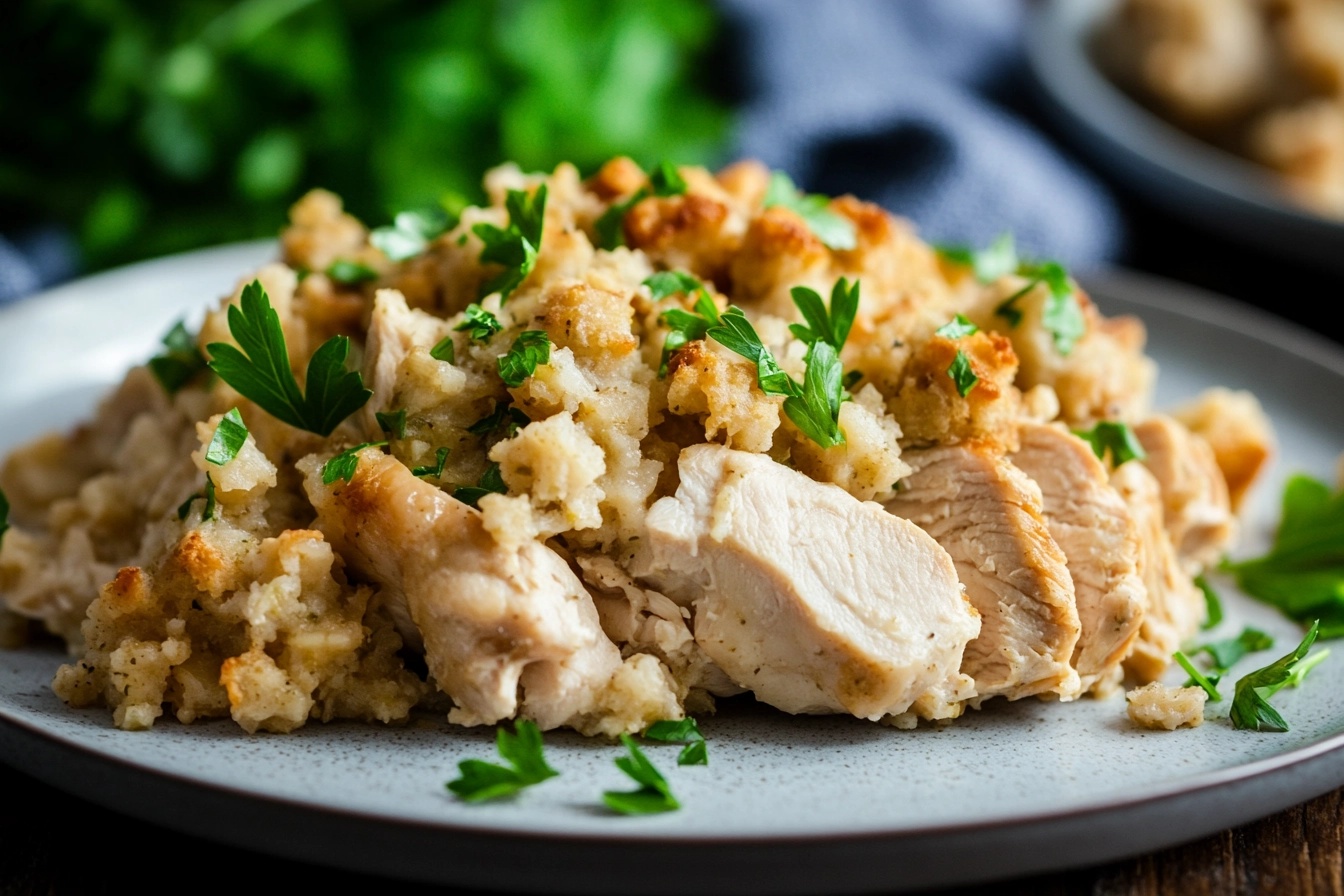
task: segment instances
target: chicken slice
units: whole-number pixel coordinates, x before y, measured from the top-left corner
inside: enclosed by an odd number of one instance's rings
[[[1080,694],[1080,680],[1071,662],[1081,629],[1066,557],[1046,527],[1040,488],[993,447],[975,440],[954,445],[904,451],[901,456],[914,470],[884,507],[892,513],[916,523],[951,555],[969,600],[983,617],[980,635],[967,646],[961,670],[973,678],[979,698],[1002,695],[1012,699],[1050,693],[1069,700]]]
[[[1124,661],[1124,669],[1142,683],[1158,679],[1170,663],[1172,654],[1185,639],[1196,632],[1204,617],[1205,606],[1202,594],[1182,568],[1165,526],[1161,489],[1155,477],[1143,464],[1132,461],[1121,465],[1112,472],[1111,482],[1129,508],[1139,534],[1138,569],[1146,588],[1147,602],[1138,637],[1131,653]]]
[[[680,485],[675,495],[658,500],[649,511],[647,545],[631,564],[634,575],[693,606],[695,640],[729,677],[764,702],[791,713],[845,712],[870,720],[904,712],[926,695],[972,697],[969,680],[959,674],[963,648],[979,629],[979,619],[962,594],[950,557],[924,532],[831,484],[819,483],[764,456],[710,444],[686,448],[679,456]],[[960,712],[922,704],[927,717],[948,717]]]
[[[1020,428],[1020,449],[1011,456],[1012,462],[1041,488],[1047,529],[1065,554],[1073,584],[1081,631],[1071,662],[1079,674],[1083,690],[1107,691],[1118,682],[1123,662],[1139,633],[1147,600],[1143,580],[1138,571],[1139,534],[1127,505],[1110,483],[1108,468],[1097,458],[1088,444],[1063,428],[1029,422]]]
[[[401,292],[386,289],[377,291],[367,333],[364,354],[364,377],[374,394],[360,412],[361,423],[370,440],[379,438],[382,430],[376,418],[376,413],[390,408],[400,371],[407,357],[415,346],[434,346],[446,328],[442,320],[419,310],[410,310]]]
[[[1192,574],[1216,562],[1236,534],[1237,529],[1226,482],[1208,443],[1171,417],[1156,414],[1132,428],[1147,455],[1143,462],[1156,478],[1161,490],[1164,523],[1182,566]]]
[[[623,666],[619,651],[603,632],[591,597],[563,559],[540,542],[526,542],[516,549],[501,548],[483,527],[479,512],[418,478],[393,457],[366,448],[350,482],[322,483],[322,460],[314,455],[301,461],[307,493],[317,511],[316,525],[358,575],[380,585],[390,602],[403,603],[422,641],[427,664],[440,688],[458,704],[449,719],[462,724],[491,724],[519,713],[546,729],[568,724],[588,733],[636,730],[659,718],[681,716],[670,679],[653,656]],[[642,681],[643,705],[631,694],[631,679]],[[619,692],[614,706],[607,691]]]

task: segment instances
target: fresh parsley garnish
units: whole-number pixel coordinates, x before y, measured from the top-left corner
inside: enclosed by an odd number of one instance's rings
[[[377,228],[370,233],[369,241],[392,261],[401,261],[423,253],[431,241],[450,229],[456,222],[442,207],[430,206],[425,208],[402,211],[395,216],[393,225]]]
[[[1239,635],[1233,638],[1210,642],[1190,649],[1191,655],[1206,654],[1211,661],[1212,669],[1219,674],[1226,673],[1247,654],[1272,648],[1274,643],[1273,638],[1265,632],[1246,626]]]
[[[207,472],[204,492],[197,492],[185,500],[179,507],[177,512],[179,520],[185,521],[194,502],[198,500],[205,499],[205,504],[202,514],[202,522],[214,519],[216,508],[216,490],[212,477]]]
[[[545,331],[537,330],[526,330],[517,336],[506,354],[498,359],[497,366],[499,374],[507,386],[515,388],[521,385],[523,381],[534,374],[538,365],[544,365],[549,362],[551,343]]]
[[[973,335],[980,332],[979,328],[962,314],[957,313],[952,320],[935,330],[934,335],[940,337],[948,339],[957,339]]]
[[[364,263],[346,260],[337,260],[327,267],[326,275],[335,282],[345,285],[357,285],[361,283],[377,279],[379,275],[377,271]]]
[[[1297,647],[1291,652],[1268,666],[1250,673],[1237,681],[1230,716],[1235,728],[1242,729],[1282,732],[1290,729],[1280,713],[1268,701],[1282,688],[1299,684],[1308,671],[1323,659],[1327,651],[1321,651],[1308,659],[1307,653],[1319,634],[1320,622],[1315,620]]]
[[[471,303],[463,310],[464,318],[454,327],[454,331],[465,331],[472,341],[483,343],[487,342],[496,334],[502,330],[503,326],[494,314],[482,308],[479,304]],[[451,358],[440,358],[440,360],[451,360]],[[443,345],[441,341],[436,349]]]
[[[147,363],[148,369],[169,396],[174,394],[207,368],[206,360],[197,347],[195,338],[187,331],[183,322],[178,320],[164,336],[161,341],[165,349],[163,353],[152,358]]]
[[[1048,294],[1042,313],[1042,327],[1051,334],[1055,349],[1061,356],[1068,356],[1086,331],[1086,323],[1071,280],[1064,268],[1058,262],[1046,262],[1019,264],[1018,273],[1028,279],[1027,284],[999,304],[994,313],[1007,320],[1011,328],[1021,324],[1022,312],[1016,305],[1021,298],[1043,283],[1047,286]]]
[[[502,229],[492,224],[482,222],[473,226],[472,232],[485,243],[479,257],[480,262],[501,265],[503,270],[491,278],[483,282],[478,291],[480,299],[499,291],[502,303],[523,282],[533,269],[541,246],[547,190],[546,184],[541,184],[531,196],[525,190],[508,190],[505,204],[510,218],[508,227]]]
[[[655,300],[659,301],[675,294],[696,294],[695,311],[689,312],[679,308],[670,309],[661,313],[658,319],[670,329],[665,338],[660,361],[659,378],[667,376],[669,361],[672,355],[690,342],[705,338],[708,327],[720,323],[720,315],[708,291],[700,280],[688,273],[670,271],[653,274],[642,283],[649,287]]]
[[[952,380],[960,396],[965,398],[979,382],[979,377],[974,371],[969,356],[959,347],[947,369],[947,374]],[[935,330],[935,336],[951,340],[960,339],[980,332],[979,328],[961,314],[957,314],[952,320]]]
[[[667,781],[642,752],[633,738],[624,733],[619,737],[629,753],[614,760],[618,768],[641,786],[636,790],[627,792],[619,791],[607,791],[603,793],[603,802],[615,812],[626,815],[642,815],[659,813],[680,809],[680,804],[673,796]]]
[[[831,294],[829,308],[824,304],[819,294],[807,287],[794,287],[791,291],[791,297],[807,324],[791,324],[788,329],[796,337],[810,346],[819,340],[828,343],[838,352],[843,348],[857,313],[860,289],[859,281],[850,282],[842,277],[835,282]]]
[[[705,739],[694,719],[688,717],[680,720],[663,720],[655,722],[643,732],[643,737],[655,741],[685,744],[676,761],[679,766],[708,764],[706,744]]]
[[[600,216],[595,225],[599,248],[610,250],[625,245],[623,224],[626,214],[637,204],[651,195],[663,197],[686,194],[687,184],[673,164],[664,161],[659,163],[649,175],[649,185],[638,190],[623,202],[615,203]]]
[[[419,477],[426,477],[441,478],[447,459],[450,452],[450,447],[442,446],[436,450],[435,464],[429,465],[419,466],[411,468],[412,475]]]
[[[6,495],[2,489],[0,489],[0,545],[2,545],[6,531],[10,528],[8,517],[10,509],[10,505]]]
[[[496,404],[495,411],[477,421],[468,427],[467,431],[473,435],[484,436],[503,430],[506,437],[512,437],[517,431],[531,422],[530,418],[523,412],[517,408],[501,402]]]
[[[857,234],[853,221],[829,208],[829,197],[818,194],[806,194],[799,190],[789,176],[785,172],[777,171],[772,173],[763,203],[763,208],[784,207],[799,215],[823,244],[834,250],[852,250],[857,244]]]
[[[693,275],[682,271],[661,271],[655,273],[644,280],[641,284],[648,287],[654,300],[659,301],[676,294],[690,294],[698,290],[704,289],[702,282]]]
[[[430,352],[430,356],[436,360],[451,363],[455,363],[455,346],[452,336],[450,335],[444,337],[431,348]]]
[[[1201,630],[1208,630],[1217,626],[1222,620],[1224,616],[1221,601],[1217,593],[1203,575],[1198,575],[1193,580],[1195,585],[1201,592],[1204,598],[1206,607],[1206,615],[1205,620],[1201,625]]]
[[[1321,637],[1325,639],[1344,636],[1344,488],[1333,493],[1324,483],[1309,476],[1298,475],[1289,479],[1284,489],[1280,524],[1270,551],[1263,556],[1234,563],[1224,563],[1222,568],[1232,573],[1241,589],[1257,599],[1275,606],[1289,617],[1301,622],[1319,620]]]
[[[351,341],[345,336],[333,337],[321,345],[310,359],[306,376],[306,394],[300,390],[291,369],[283,332],[278,318],[260,281],[255,280],[243,289],[240,304],[228,307],[228,320],[231,334],[241,348],[225,343],[211,343],[207,348],[212,357],[209,365],[226,383],[282,422],[326,437],[344,420],[367,402],[373,393],[365,388],[359,372],[344,370]]]
[[[1207,693],[1208,699],[1217,702],[1223,700],[1215,686],[1221,678],[1219,673],[1211,673],[1207,675],[1196,668],[1187,656],[1182,651],[1176,651],[1173,656],[1179,665],[1189,674],[1190,679],[1185,686],[1198,685]]]
[[[1117,467],[1131,460],[1145,460],[1146,452],[1128,424],[1115,421],[1099,421],[1089,430],[1074,430],[1074,434],[1088,442],[1098,459],[1106,461],[1109,453],[1111,466]]]
[[[462,486],[454,490],[453,497],[472,507],[478,507],[479,500],[486,495],[494,493],[507,494],[507,486],[503,480],[501,471],[498,463],[492,463],[482,475],[475,486]]]
[[[375,412],[375,420],[383,432],[396,439],[404,439],[406,434],[407,410],[403,408],[389,412]]]
[[[205,461],[220,467],[235,458],[245,442],[248,435],[248,430],[237,408],[233,408],[222,417],[206,449]]]
[[[358,466],[358,455],[362,450],[372,447],[387,447],[387,441],[361,443],[336,454],[325,463],[322,468],[322,480],[324,484],[330,485],[338,480],[351,481]]]
[[[977,250],[967,246],[936,246],[936,251],[945,258],[955,263],[972,268],[978,281],[985,284],[991,283],[1003,276],[1015,272],[1019,266],[1019,260],[1011,232],[1005,232],[998,237],[985,249]]]
[[[511,796],[525,788],[542,782],[559,774],[546,763],[543,753],[542,735],[535,723],[527,720],[517,720],[512,735],[503,726],[497,728],[496,741],[497,751],[507,766],[470,758],[459,763],[460,777],[446,783],[446,788],[464,801],[474,803]]]

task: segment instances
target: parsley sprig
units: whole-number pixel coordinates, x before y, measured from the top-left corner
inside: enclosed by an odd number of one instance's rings
[[[693,718],[688,717],[680,720],[661,720],[653,723],[643,733],[643,738],[661,742],[685,744],[676,761],[679,766],[708,765],[706,741]]]
[[[466,332],[470,340],[480,343],[486,343],[496,334],[503,330],[503,326],[496,316],[476,303],[471,303],[463,311],[463,319],[454,327],[455,331]],[[436,348],[443,345],[442,341]],[[451,358],[441,360],[451,360]]]
[[[544,365],[549,362],[551,343],[545,331],[537,330],[528,330],[522,332],[517,336],[506,354],[500,357],[496,363],[499,374],[507,386],[514,388],[521,386],[523,381],[534,374],[538,365]]]
[[[430,242],[450,229],[456,222],[443,207],[430,206],[424,208],[408,210],[397,214],[392,225],[377,228],[370,233],[369,241],[392,261],[401,261],[422,253],[426,250]]]
[[[446,783],[446,788],[466,802],[475,803],[512,796],[525,788],[542,782],[559,774],[547,764],[543,754],[542,735],[535,723],[527,720],[520,720],[515,723],[515,733],[510,733],[502,726],[497,728],[496,749],[507,765],[502,765],[475,759],[467,759],[459,763],[460,777]]]
[[[857,244],[857,233],[853,221],[829,208],[830,197],[819,194],[807,194],[799,190],[790,177],[782,171],[772,172],[763,203],[763,208],[784,207],[799,215],[822,243],[834,250],[853,250]]]
[[[161,339],[165,351],[147,361],[148,369],[168,395],[173,395],[207,368],[206,360],[197,347],[195,338],[187,331],[183,322],[178,320]]]
[[[687,183],[672,163],[663,160],[649,174],[649,185],[638,190],[623,202],[615,203],[600,216],[595,225],[599,248],[610,250],[625,245],[623,224],[626,214],[637,204],[651,195],[662,197],[686,194]]]
[[[1194,583],[1201,592],[1205,601],[1206,611],[1205,620],[1201,625],[1202,630],[1212,629],[1222,621],[1224,614],[1220,597],[1212,586],[1202,574],[1194,578]]]
[[[235,458],[245,443],[248,434],[248,430],[242,419],[238,408],[233,408],[222,417],[207,447],[205,458],[207,462],[218,466],[222,466]]]
[[[1319,651],[1308,658],[1307,653],[1319,634],[1320,622],[1315,620],[1302,640],[1293,651],[1270,664],[1239,679],[1236,685],[1230,716],[1234,727],[1241,729],[1282,732],[1289,730],[1288,724],[1269,701],[1280,689],[1300,684],[1307,673],[1324,659],[1328,651]]]
[[[1098,459],[1106,461],[1109,453],[1111,466],[1117,467],[1131,460],[1145,460],[1146,452],[1128,424],[1116,421],[1099,421],[1089,430],[1074,430],[1074,434],[1088,442]]]
[[[306,376],[306,393],[300,390],[291,369],[285,340],[278,316],[260,282],[255,280],[244,288],[239,305],[229,306],[228,313],[230,332],[241,348],[227,343],[211,343],[206,347],[211,356],[209,365],[226,383],[276,418],[293,426],[324,436],[329,435],[340,423],[366,403],[373,393],[364,387],[360,373],[344,369],[351,341],[345,336],[335,336],[323,343],[310,359]]]
[[[377,279],[379,275],[376,270],[364,263],[342,259],[333,262],[327,269],[325,273],[332,281],[344,285],[358,285],[365,282]]]
[[[1173,656],[1179,665],[1187,672],[1190,677],[1185,686],[1188,687],[1197,685],[1205,691],[1209,700],[1217,702],[1223,698],[1215,687],[1222,675],[1216,672],[1204,673],[1197,669],[1188,657],[1181,651],[1176,651]]]
[[[810,346],[819,340],[830,345],[838,352],[843,348],[856,316],[859,302],[860,284],[856,279],[852,284],[842,276],[833,286],[829,307],[823,303],[821,296],[810,288],[799,286],[791,289],[791,297],[807,324],[790,324],[789,329],[794,336]]]
[[[934,247],[937,252],[951,262],[972,268],[977,280],[984,284],[992,283],[1000,277],[1015,272],[1019,266],[1019,260],[1011,232],[1005,232],[998,237],[985,249],[978,250],[966,245],[943,245]]]
[[[969,356],[959,346],[946,372],[953,382],[960,396],[965,398],[979,382],[979,377],[974,371]],[[957,313],[952,320],[935,330],[935,336],[951,340],[957,340],[980,332],[979,327],[962,315]]]
[[[1018,273],[1028,279],[1027,284],[996,306],[995,314],[1007,320],[1011,327],[1018,327],[1022,318],[1022,312],[1017,306],[1018,301],[1043,282],[1049,291],[1042,313],[1041,325],[1051,336],[1056,351],[1063,357],[1071,354],[1077,342],[1086,332],[1086,323],[1071,279],[1063,267],[1055,261],[1025,263],[1019,266]]]
[[[634,739],[625,733],[620,738],[628,751],[628,755],[619,757],[614,761],[618,768],[640,785],[638,789],[631,791],[607,791],[603,793],[603,802],[615,812],[626,815],[644,815],[672,811],[680,808],[680,804],[672,794],[668,782],[641,750]]]
[[[477,292],[480,299],[499,291],[502,302],[523,282],[533,269],[541,247],[547,191],[546,185],[542,184],[530,195],[524,190],[508,190],[505,204],[510,216],[507,229],[483,222],[473,226],[472,232],[485,243],[479,257],[480,263],[501,265],[504,270],[483,282]]]

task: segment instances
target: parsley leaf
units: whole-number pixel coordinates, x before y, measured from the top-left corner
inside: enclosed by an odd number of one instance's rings
[[[454,331],[465,331],[473,342],[486,343],[496,334],[502,330],[503,326],[494,314],[484,309],[477,303],[471,303],[463,311],[464,319],[454,327]],[[442,341],[436,348],[442,347]]]
[[[283,333],[278,317],[259,281],[255,280],[243,289],[240,305],[229,306],[228,319],[231,333],[242,349],[226,343],[212,343],[206,347],[212,356],[209,366],[229,385],[276,418],[291,425],[326,437],[345,419],[365,404],[372,394],[364,385],[359,372],[344,370],[350,342],[346,336],[333,337],[319,347],[310,360],[306,374],[307,394],[301,392],[292,372]]]
[[[216,494],[215,485],[211,476],[207,472],[206,477],[206,483],[204,491],[193,494],[180,505],[177,512],[179,520],[185,521],[194,502],[203,498],[206,502],[202,514],[202,522],[214,519],[216,507]]]
[[[995,239],[986,249],[976,250],[966,246],[936,246],[936,251],[945,258],[954,263],[973,268],[977,281],[987,284],[1019,269],[1019,260],[1011,232],[1005,232]]]
[[[1237,681],[1230,716],[1235,728],[1242,729],[1283,732],[1289,730],[1287,722],[1268,702],[1281,688],[1298,685],[1307,672],[1323,658],[1323,652],[1310,659],[1306,659],[1307,652],[1318,636],[1320,626],[1317,620],[1311,626],[1301,642],[1293,651],[1268,666],[1250,673]]]
[[[1018,301],[1042,283],[1047,286],[1048,295],[1042,311],[1041,323],[1043,328],[1051,334],[1056,351],[1062,356],[1068,356],[1086,331],[1086,323],[1071,280],[1062,266],[1055,262],[1026,263],[1019,266],[1018,273],[1029,279],[1027,284],[996,307],[995,314],[1006,319],[1011,327],[1016,327],[1021,323],[1022,313],[1016,306]]]
[[[1191,654],[1196,655],[1204,652],[1210,658],[1213,669],[1219,673],[1225,673],[1241,659],[1249,653],[1271,649],[1274,642],[1272,637],[1260,630],[1247,627],[1237,637],[1212,642],[1198,646],[1191,650]]]
[[[807,325],[793,324],[788,328],[793,335],[810,346],[818,340],[828,342],[837,352],[842,349],[857,313],[860,284],[856,279],[852,285],[843,277],[836,281],[832,290],[829,310],[823,303],[819,294],[807,287],[794,287],[791,291],[791,296]]]
[[[455,223],[450,215],[441,207],[431,206],[426,208],[403,211],[395,216],[393,225],[377,228],[370,233],[369,241],[392,261],[402,261],[424,252],[431,241],[450,229]]]
[[[472,507],[478,507],[478,503],[481,498],[489,494],[496,493],[505,494],[508,490],[507,486],[503,480],[501,471],[498,463],[492,463],[482,475],[475,486],[462,486],[454,490],[453,497]]]
[[[10,505],[7,497],[2,489],[0,489],[0,545],[3,545],[4,534],[10,527],[8,520]]]
[[[539,330],[526,330],[517,336],[507,353],[498,359],[497,366],[499,374],[507,386],[514,388],[520,386],[525,379],[533,375],[538,365],[546,365],[549,361],[551,344],[546,332]]]
[[[615,203],[600,216],[595,225],[599,248],[610,250],[625,245],[623,225],[626,214],[637,204],[651,195],[662,197],[685,194],[689,186],[673,164],[663,161],[649,175],[649,186],[642,187],[623,202]]]
[[[406,432],[407,410],[403,408],[392,412],[375,412],[375,418],[381,430],[393,438],[404,439]]]
[[[661,313],[658,320],[669,327],[670,333],[665,337],[660,361],[659,378],[666,377],[671,356],[690,342],[705,338],[708,326],[720,324],[720,315],[707,290],[699,279],[688,273],[671,271],[657,273],[644,280],[642,284],[648,286],[655,300],[660,301],[672,295],[697,293],[694,313],[678,308],[670,309]]]
[[[772,173],[763,203],[765,209],[777,206],[786,208],[799,215],[823,244],[834,250],[851,250],[857,246],[857,234],[853,221],[829,208],[829,198],[819,194],[805,194],[798,189],[790,177],[784,172],[777,171]]]
[[[205,461],[220,467],[235,458],[243,446],[248,435],[248,431],[237,408],[233,408],[223,416],[214,433],[205,453]]]
[[[477,421],[468,427],[467,431],[473,435],[486,436],[503,429],[507,438],[516,434],[518,430],[532,422],[526,414],[517,408],[502,402],[497,403],[493,412]]]
[[[178,320],[161,340],[165,349],[163,353],[152,358],[147,363],[148,369],[168,395],[173,395],[207,368],[206,360],[197,347],[195,338],[188,333],[183,322]]]
[[[796,384],[780,367],[773,354],[763,343],[752,325],[741,310],[731,305],[720,317],[719,322],[706,330],[707,335],[734,352],[754,362],[757,367],[759,387],[767,394],[791,395],[796,396],[802,395]]]
[[[958,349],[947,371],[961,397],[966,397],[979,381],[979,377],[974,371],[970,363],[970,359],[963,350]]]
[[[837,422],[843,397],[842,366],[836,350],[829,343],[819,341],[814,343],[808,357],[801,394],[787,396],[782,407],[790,420],[805,434],[824,449],[845,443],[845,438]],[[794,382],[781,372],[791,386]]]
[[[336,454],[325,463],[322,468],[322,480],[324,484],[330,485],[338,480],[351,481],[357,469],[359,452],[369,447],[385,447],[389,444],[385,441],[361,443]]]
[[[680,804],[672,795],[667,781],[642,752],[633,738],[626,734],[621,734],[620,739],[630,753],[614,760],[618,768],[640,785],[637,790],[628,792],[606,791],[603,795],[603,802],[615,812],[626,815],[639,815],[660,813],[680,809]]]
[[[379,275],[377,271],[364,263],[345,260],[336,260],[326,269],[326,275],[335,282],[345,285],[355,285],[377,279]]]
[[[420,477],[426,477],[441,478],[447,459],[450,452],[450,448],[446,446],[440,446],[436,452],[436,459],[433,465],[418,466],[410,469],[413,476]]]
[[[1221,677],[1217,672],[1206,675],[1198,670],[1184,653],[1180,651],[1176,651],[1173,656],[1178,663],[1189,674],[1190,678],[1186,685],[1188,687],[1195,683],[1206,692],[1208,699],[1217,702],[1223,699],[1217,690],[1216,685]]]
[[[506,766],[475,759],[465,760],[459,763],[460,777],[445,784],[446,788],[466,802],[476,803],[514,795],[526,787],[540,783],[559,774],[546,763],[543,753],[542,736],[535,723],[527,720],[519,720],[514,724],[515,732],[511,734],[502,727],[497,728],[496,745],[499,755],[507,762]]]
[[[451,336],[446,336],[433,346],[430,351],[430,356],[436,360],[451,363],[455,363],[455,345]]]
[[[980,331],[978,327],[963,315],[958,312],[952,320],[935,330],[934,335],[940,337],[948,339],[957,339],[976,334]]]
[[[663,271],[655,273],[644,280],[641,284],[648,287],[654,300],[659,301],[676,294],[689,294],[704,288],[700,280],[691,274],[681,271]]]
[[[1199,575],[1194,578],[1194,583],[1201,592],[1204,598],[1206,607],[1206,619],[1201,625],[1201,630],[1208,630],[1217,626],[1222,620],[1224,615],[1220,598],[1216,592],[1203,575]]]
[[[1130,460],[1145,460],[1146,452],[1128,424],[1114,421],[1100,421],[1088,430],[1074,430],[1074,434],[1088,442],[1097,458],[1105,462],[1109,452],[1111,465],[1117,467]]]
[[[650,740],[673,743],[685,743],[684,749],[679,754],[677,762],[679,766],[708,764],[705,739],[694,719],[688,717],[680,720],[663,720],[655,722],[643,732],[643,737]]]
[[[1319,620],[1322,638],[1344,637],[1344,488],[1333,493],[1324,483],[1309,476],[1298,475],[1290,478],[1284,488],[1280,524],[1270,551],[1263,556],[1234,563],[1224,563],[1222,568],[1233,573],[1240,588],[1257,599],[1275,606],[1288,616],[1298,621]]]
[[[508,190],[506,204],[510,220],[508,227],[503,229],[491,224],[482,222],[473,226],[472,232],[485,243],[479,257],[480,262],[501,265],[504,270],[482,283],[477,294],[481,298],[496,292],[500,293],[501,303],[523,282],[533,269],[541,246],[547,190],[546,184],[541,184],[531,196],[524,190]]]

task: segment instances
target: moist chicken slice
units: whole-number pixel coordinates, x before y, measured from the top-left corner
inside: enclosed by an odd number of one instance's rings
[[[442,320],[419,310],[410,310],[401,292],[384,289],[376,293],[366,338],[364,356],[364,376],[374,394],[359,413],[363,428],[371,439],[381,438],[382,429],[376,418],[376,412],[388,410],[393,397],[399,372],[411,349],[418,345],[431,346],[437,342],[444,327]]]
[[[969,680],[959,674],[963,648],[979,629],[979,618],[964,598],[949,556],[921,530],[830,484],[819,483],[764,456],[713,445],[696,445],[680,452],[678,492],[655,503],[647,515],[647,544],[631,566],[639,579],[693,607],[695,640],[729,677],[764,702],[791,713],[843,712],[872,720],[903,713],[927,694],[931,699],[919,704],[926,717],[951,717],[960,712],[942,704],[973,696]]]
[[[917,524],[951,555],[968,598],[982,616],[981,634],[967,646],[961,670],[972,677],[979,697],[1002,695],[1012,699],[1045,693],[1071,700],[1080,694],[1080,680],[1071,662],[1081,629],[1066,557],[1047,529],[1040,489],[993,446],[973,440],[952,445],[902,451],[902,457],[915,471],[901,482],[896,496],[884,504],[888,511]]]
[[[1084,691],[1103,691],[1113,687],[1121,675],[1121,665],[1138,636],[1147,599],[1143,580],[1138,571],[1139,533],[1128,507],[1109,481],[1109,471],[1086,442],[1061,427],[1029,422],[1020,428],[1020,447],[1010,459],[1040,487],[1048,530],[1066,556],[1074,590],[1081,631],[1072,659]]]
[[[1141,682],[1153,681],[1161,676],[1170,663],[1172,654],[1184,640],[1196,632],[1204,617],[1205,607],[1203,596],[1181,565],[1165,526],[1162,494],[1159,483],[1146,466],[1131,460],[1119,466],[1111,474],[1112,483],[1129,508],[1139,533],[1138,568],[1146,588],[1147,602],[1142,623],[1132,651],[1124,662],[1124,669]]]
[[[320,458],[310,456],[299,463],[306,476],[305,487],[317,513],[316,524],[356,574],[378,584],[393,602],[403,602],[422,640],[428,667],[438,684],[459,706],[449,717],[462,724],[489,724],[520,714],[546,729],[568,724],[589,732],[635,730],[669,712],[680,715],[666,672],[652,656],[631,678],[648,678],[650,708],[606,706],[604,690],[624,669],[619,651],[603,632],[591,597],[563,559],[540,542],[527,542],[515,550],[500,547],[483,527],[480,512],[419,479],[393,457],[365,449],[351,481],[323,484]],[[591,715],[608,716],[614,727],[590,724]]]
[[[1208,443],[1171,417],[1155,414],[1132,428],[1147,455],[1143,462],[1160,484],[1165,525],[1182,566],[1192,574],[1216,562],[1236,534],[1237,529],[1226,482]]]

